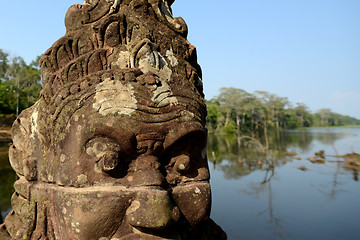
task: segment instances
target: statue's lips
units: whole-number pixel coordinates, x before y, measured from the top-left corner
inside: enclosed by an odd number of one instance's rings
[[[179,235],[175,235],[174,237],[169,238],[165,238],[152,235],[144,234],[138,234],[132,233],[125,236],[118,238],[111,238],[111,240],[167,240],[182,239]]]
[[[165,192],[173,188],[172,186],[158,185],[147,185],[127,186],[123,186],[118,184],[112,185],[107,184],[105,185],[86,186],[82,187],[78,187],[58,185],[51,184],[47,182],[39,182],[34,185],[34,189],[42,190],[46,189],[58,192],[77,193],[83,194],[90,193],[104,192],[106,193],[117,192],[115,193],[124,192],[138,192],[144,190],[154,191]],[[189,181],[185,183],[180,184],[176,187],[181,188],[188,188],[192,186],[201,185],[207,185],[210,189],[210,184],[208,180],[199,180],[197,181]]]
[[[210,184],[206,181],[199,181],[184,184],[173,188],[171,193],[167,190],[163,190],[159,187],[151,188],[153,187],[145,187],[143,191],[150,191],[147,196],[153,196],[157,195],[157,201],[162,202],[158,197],[166,191],[166,196],[170,197],[170,201],[174,203],[173,208],[179,210],[183,216],[188,221],[191,226],[195,226],[202,222],[207,220],[210,214],[211,197],[210,192]],[[143,228],[140,226],[133,225],[133,233],[130,233],[124,236],[117,233],[110,238],[114,240],[146,240],[150,239],[157,240],[184,239],[180,236],[189,230],[181,228],[177,225],[177,220],[171,224],[161,228]],[[155,218],[155,215],[151,214],[152,209],[146,208],[144,212],[145,216],[141,215],[140,219],[148,217]],[[196,215],[192,213],[193,208],[199,209]],[[131,215],[130,218],[136,217],[136,215]],[[156,205],[155,202],[154,209],[158,209]],[[138,199],[135,195],[134,202]],[[157,213],[162,212],[162,210],[157,210]],[[146,202],[142,202],[141,204],[146,204]],[[142,196],[141,192],[138,196]],[[151,200],[154,197],[150,197]],[[162,205],[165,209],[165,205]]]
[[[210,184],[208,179],[204,179],[206,180],[190,180],[190,181],[179,184],[177,186],[163,185],[165,184],[159,185],[144,185],[128,186],[124,186],[116,185],[110,186],[106,185],[105,187],[101,186],[87,187],[87,189],[89,189],[93,188],[97,190],[101,190],[102,188],[107,191],[113,189],[114,192],[122,191],[131,192],[135,192],[133,193],[145,191],[150,192],[169,192],[173,191],[174,188],[183,189],[189,189],[193,187],[201,186],[201,185],[205,187],[210,189]]]

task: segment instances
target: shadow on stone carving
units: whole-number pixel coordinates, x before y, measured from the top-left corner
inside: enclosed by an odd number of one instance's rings
[[[204,102],[200,67],[197,63],[196,50],[186,39],[187,27],[182,18],[173,18],[171,11],[172,0],[85,0],[83,5],[72,5],[65,16],[66,34],[44,53],[40,61],[42,71],[43,87],[40,100],[32,107],[22,112],[13,125],[12,133],[13,143],[9,152],[10,163],[20,179],[14,183],[15,191],[12,197],[12,210],[0,227],[0,239],[58,239],[62,240],[77,239],[86,240],[185,239],[226,239],[226,234],[210,219],[211,197],[208,168],[205,149],[207,134],[205,127],[206,108]]]

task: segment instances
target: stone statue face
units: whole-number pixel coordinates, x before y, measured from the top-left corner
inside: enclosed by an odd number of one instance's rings
[[[83,5],[72,5],[65,16],[66,35],[57,41],[41,58],[43,89],[40,100],[32,107],[24,111],[13,125],[13,145],[10,149],[10,162],[20,178],[14,185],[13,210],[0,228],[0,237],[7,239],[114,239],[200,239],[206,236],[210,239],[224,239],[224,234],[218,226],[209,219],[211,200],[208,169],[205,150],[207,133],[205,127],[206,110],[202,90],[201,71],[196,59],[196,49],[186,40],[187,28],[182,18],[173,18],[170,6],[173,1],[157,0],[86,0]]]
[[[123,239],[124,235],[130,239],[148,239],[155,239],[154,235],[161,239],[181,239],[181,233],[189,231],[183,227],[189,224],[195,226],[209,217],[211,196],[210,195],[209,174],[204,153],[206,135],[201,125],[195,122],[185,123],[179,123],[175,120],[165,124],[144,123],[121,116],[104,116],[98,113],[96,109],[86,112],[88,103],[91,107],[95,103],[90,100],[84,107],[84,112],[79,111],[71,119],[65,137],[57,155],[60,159],[55,162],[60,162],[58,170],[54,172],[53,180],[60,186],[54,187],[54,212],[60,227],[68,231],[58,231],[62,239],[99,239],[103,237]],[[51,151],[48,156],[56,155]],[[150,231],[152,235],[146,235]]]

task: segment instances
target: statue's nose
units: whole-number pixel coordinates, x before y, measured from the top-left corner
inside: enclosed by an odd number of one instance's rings
[[[126,212],[126,218],[129,224],[136,227],[151,229],[157,230],[165,228],[171,225],[179,220],[180,216],[180,212],[178,207],[173,205],[170,197],[168,192],[164,190],[159,190],[147,189],[143,188],[145,189],[138,191],[135,198]]]
[[[165,177],[161,172],[161,164],[158,158],[154,156],[150,155],[143,155],[132,161],[129,167],[127,180],[128,180],[130,185],[135,186],[160,186],[164,185],[165,181]]]

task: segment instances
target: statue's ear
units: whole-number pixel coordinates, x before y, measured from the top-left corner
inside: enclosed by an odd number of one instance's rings
[[[37,159],[35,158],[36,154],[35,143],[38,136],[36,126],[34,116],[37,112],[37,103],[33,106],[23,111],[18,117],[15,121],[12,128],[12,137],[13,143],[9,150],[9,160],[12,167],[15,171],[19,177],[23,176],[29,181],[35,181],[37,178]]]
[[[0,237],[2,233],[11,237],[8,239],[29,239],[34,229],[37,215],[36,204],[30,193],[32,184],[37,180],[37,162],[36,153],[39,146],[37,122],[37,113],[38,103],[25,110],[20,114],[13,124],[12,131],[12,135],[13,143],[9,150],[9,158],[11,166],[15,171],[19,178],[14,184],[15,191],[12,196],[11,201],[13,210],[9,213],[5,219],[4,224],[0,230]]]
[[[27,181],[24,177],[20,177],[20,179],[16,181],[14,185],[15,191],[11,198],[12,211],[7,215],[4,222],[4,226],[7,232],[11,236],[12,237],[8,239],[29,239],[35,227],[37,214],[37,204],[32,200],[30,196],[31,182]]]

